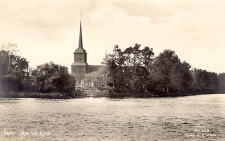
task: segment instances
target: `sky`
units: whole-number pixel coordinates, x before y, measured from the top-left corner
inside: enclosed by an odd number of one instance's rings
[[[197,68],[219,73],[225,72],[225,0],[130,0],[0,0],[0,46],[10,43],[16,44],[20,55],[29,61],[30,67],[34,68],[38,65],[51,61],[68,67],[70,71],[73,60],[73,53],[78,46],[79,36],[79,28],[80,20],[82,21],[83,45],[87,53],[87,62],[91,65],[99,65],[104,57],[106,53],[111,53],[116,44],[123,50],[128,47],[132,46],[136,43],[140,44],[143,49],[146,45],[153,49],[155,56],[167,49],[174,50],[180,59],[189,63],[193,68]],[[82,16],[79,15],[82,10]]]

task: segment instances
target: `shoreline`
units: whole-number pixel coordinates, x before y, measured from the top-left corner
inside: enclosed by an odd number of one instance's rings
[[[222,93],[200,93],[187,93],[171,94],[173,93],[167,94],[160,94],[140,93],[128,93],[116,92],[112,92],[100,91],[100,93],[98,92],[96,92],[96,94],[91,96],[88,94],[81,92],[69,92],[65,93],[55,92],[48,93],[30,92],[0,92],[0,98],[34,98],[53,99],[68,99],[83,98],[87,98],[91,97],[96,98],[102,97],[111,98],[163,98],[172,97],[170,98],[189,96],[201,95],[216,94],[224,94]]]
[[[0,92],[0,98],[35,98],[52,99],[64,99],[81,98],[86,97],[86,95],[81,95],[77,93],[73,92],[62,93],[58,92],[45,93],[35,92]]]

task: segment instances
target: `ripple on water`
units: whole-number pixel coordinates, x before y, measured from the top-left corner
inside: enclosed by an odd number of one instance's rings
[[[112,99],[102,98],[61,100],[29,99],[0,99],[0,130],[12,130],[19,133],[21,130],[32,131],[48,131],[53,134],[50,136],[44,136],[26,137],[18,135],[14,137],[8,137],[3,134],[0,134],[0,138],[8,139],[29,140],[69,140],[73,139],[82,140],[160,140],[199,140],[203,139],[214,140],[223,140],[225,137],[223,133],[225,133],[225,97],[221,95],[201,95],[199,96],[174,98],[140,99]],[[196,125],[200,122],[204,122],[204,128],[209,128],[209,133],[218,135],[215,137],[186,137],[183,135],[193,133],[198,126]]]

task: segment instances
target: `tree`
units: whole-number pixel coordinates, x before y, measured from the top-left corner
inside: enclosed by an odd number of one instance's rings
[[[166,94],[173,93],[186,92],[190,91],[190,88],[192,80],[191,74],[189,70],[191,66],[188,63],[184,62],[181,63],[180,60],[174,51],[168,50],[163,51],[165,52],[158,54],[160,55],[156,57],[153,62],[149,67],[150,74],[151,80],[150,78],[152,84],[148,84],[150,85],[150,89],[154,89],[152,88],[155,87],[155,92],[159,93],[160,94]]]
[[[75,83],[71,83],[73,79],[70,75],[67,67],[55,64],[52,62],[48,63],[46,63],[42,65],[37,66],[37,68],[32,71],[32,77],[34,85],[36,86],[39,92],[65,92],[70,90],[75,86],[71,85]]]
[[[129,92],[133,91],[134,92],[140,92],[144,90],[146,86],[148,72],[146,68],[150,63],[154,54],[152,48],[146,47],[142,50],[140,49],[141,45],[139,44],[135,44],[134,47],[129,47],[122,51],[118,47],[117,45],[114,47],[113,54],[107,54],[105,58],[103,63],[106,67],[107,71],[113,78],[114,86],[114,90],[116,91]]]
[[[1,50],[0,53],[0,75],[3,76],[1,75],[6,75],[8,71],[9,61],[9,55],[7,51],[3,50]]]
[[[193,92],[198,93],[216,93],[218,89],[218,83],[219,83],[218,81],[217,74],[213,72],[208,72],[205,70],[198,69],[194,69],[192,72],[193,82]]]
[[[176,63],[172,68],[172,70],[170,74],[170,78],[172,85],[173,91],[176,92],[181,92],[186,93],[191,92],[192,88],[192,76],[190,70],[191,66],[188,63],[184,61],[184,62],[181,63],[181,62]]]
[[[17,54],[16,45],[12,44],[8,44],[8,46],[2,46],[2,50],[0,50],[0,83],[1,91],[22,91],[24,87],[25,82],[28,80],[29,76],[28,67],[29,69],[29,62],[24,58],[18,55]]]
[[[220,73],[218,76],[218,82],[219,84],[218,85],[220,94],[221,93],[225,93],[225,73]]]

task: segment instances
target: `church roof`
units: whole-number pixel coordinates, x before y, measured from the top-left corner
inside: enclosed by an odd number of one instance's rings
[[[84,75],[88,77],[95,76],[102,76],[103,75],[105,70],[105,66],[99,65],[88,65],[88,66],[87,74]]]
[[[82,48],[77,48],[74,53],[86,53],[86,50]]]
[[[80,29],[79,42],[78,47],[75,51],[74,53],[86,53],[86,51],[87,50],[83,49],[83,45],[82,34],[82,30],[81,21],[80,23]]]

